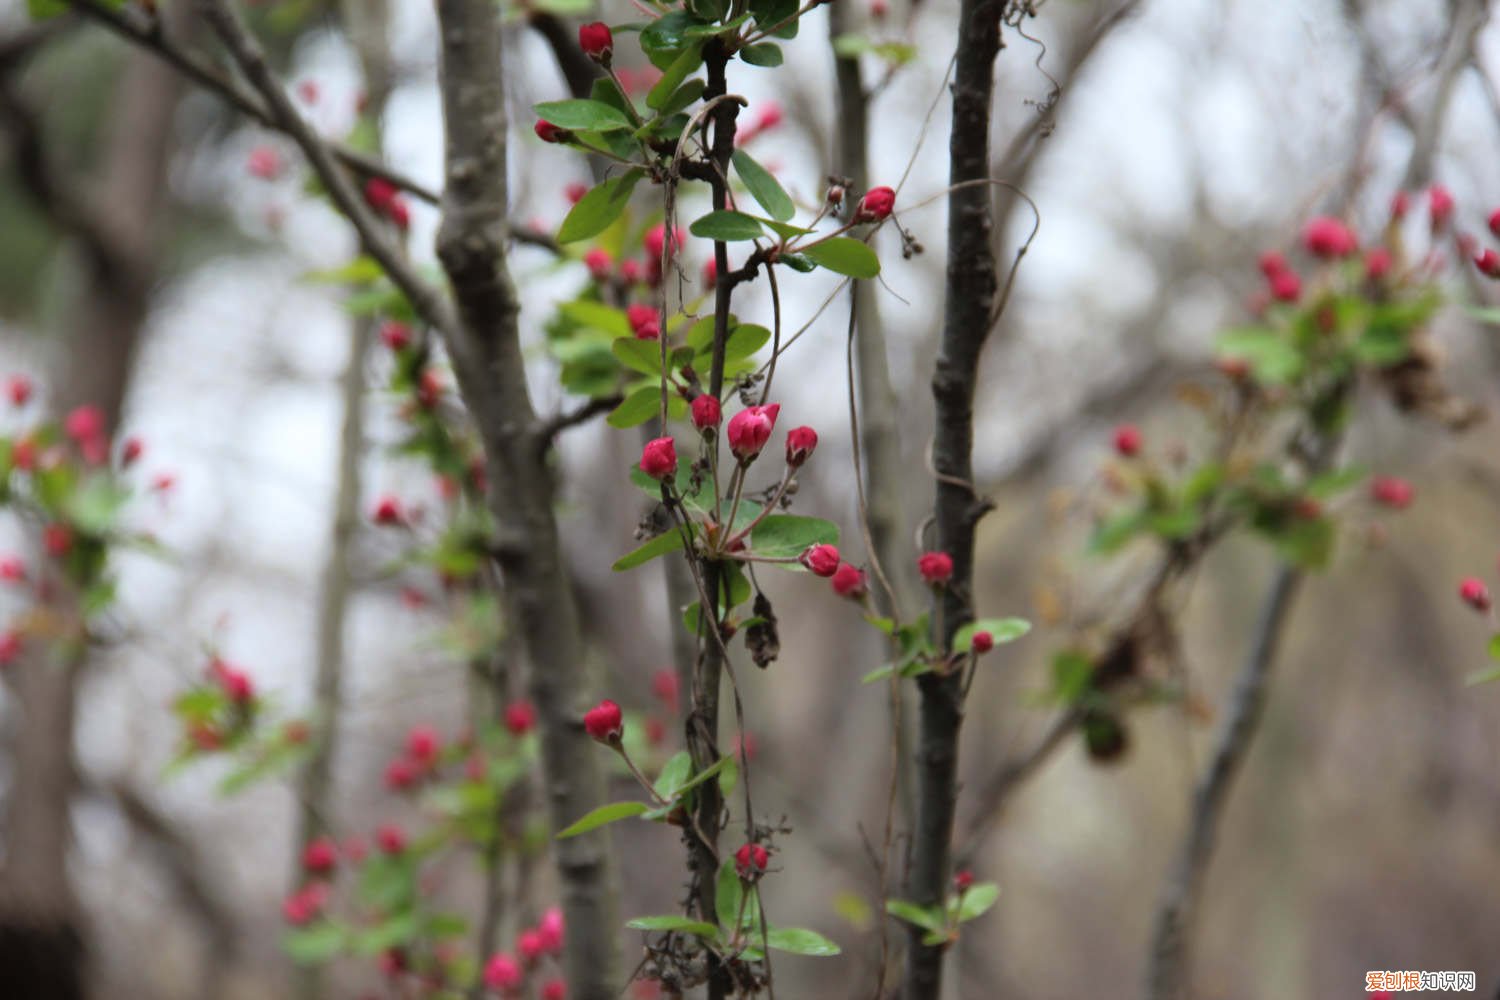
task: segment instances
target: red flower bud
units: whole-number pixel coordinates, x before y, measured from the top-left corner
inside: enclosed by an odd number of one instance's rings
[[[638,303],[627,306],[626,313],[627,320],[634,334],[637,339],[656,339],[660,332],[658,311],[653,307],[645,304]]]
[[[1117,426],[1113,434],[1113,445],[1117,453],[1124,457],[1130,458],[1138,454],[1142,445],[1142,434],[1138,427],[1132,424],[1123,424]]]
[[[1431,227],[1434,233],[1441,231],[1447,224],[1453,213],[1455,203],[1452,194],[1443,186],[1439,184],[1433,184],[1428,191],[1428,198]]]
[[[589,189],[588,186],[577,182],[567,184],[564,190],[565,197],[571,205],[575,205],[586,195]]]
[[[758,455],[770,438],[779,410],[779,403],[761,406],[751,406],[742,410],[729,420],[727,435],[731,452],[742,461],[748,461]]]
[[[220,686],[228,697],[237,704],[247,704],[253,700],[254,694],[253,682],[247,673],[223,664],[216,672],[216,677]]]
[[[1403,220],[1409,211],[1410,201],[1408,192],[1398,190],[1392,197],[1390,209],[1391,220],[1398,222]]]
[[[386,320],[380,327],[379,336],[382,343],[390,350],[394,352],[401,352],[411,345],[412,338],[411,329],[407,324],[394,320]]]
[[[590,58],[604,65],[608,65],[613,51],[613,39],[611,29],[602,22],[594,22],[580,26],[578,33],[579,45]]]
[[[788,431],[786,443],[786,460],[788,465],[794,468],[799,467],[809,458],[817,446],[818,440],[816,432],[812,428],[805,426],[801,426]]]
[[[1371,480],[1370,489],[1372,498],[1378,503],[1394,509],[1404,509],[1410,505],[1414,498],[1414,489],[1410,483],[1402,478],[1391,476],[1376,476]]]
[[[292,926],[302,926],[311,922],[319,916],[327,900],[328,890],[326,884],[315,882],[304,887],[286,898],[282,904],[283,919]]]
[[[638,284],[642,281],[642,271],[640,262],[633,259],[627,259],[620,264],[620,276],[626,287]]]
[[[1318,257],[1327,259],[1350,256],[1358,249],[1358,239],[1352,229],[1339,219],[1328,216],[1318,216],[1309,221],[1303,232],[1303,241],[1308,252]]]
[[[711,290],[716,286],[717,276],[717,264],[715,259],[711,258],[705,262],[702,273],[705,288]]]
[[[1500,238],[1500,208],[1496,208],[1490,215],[1488,219],[1488,226],[1491,232],[1498,238]]]
[[[1269,288],[1272,297],[1278,301],[1290,303],[1294,303],[1300,298],[1301,288],[1301,281],[1299,275],[1294,271],[1288,269],[1280,271],[1271,276],[1269,280]]]
[[[854,222],[863,222],[882,221],[890,215],[894,207],[895,193],[891,187],[881,186],[869,190],[859,202],[854,213]]]
[[[383,526],[392,526],[402,524],[406,519],[399,499],[391,495],[387,495],[380,498],[372,512],[371,518],[375,524]]]
[[[619,705],[607,699],[602,701],[594,708],[585,713],[583,720],[585,729],[589,736],[599,742],[609,744],[618,742],[623,734],[623,724],[622,713]]]
[[[382,852],[391,855],[397,855],[403,853],[406,847],[406,837],[401,827],[394,824],[383,824],[377,830],[375,835],[377,844]]]
[[[1480,272],[1491,278],[1500,278],[1500,256],[1494,249],[1486,248],[1474,256],[1474,262]]]
[[[935,587],[944,585],[951,579],[954,569],[952,557],[946,552],[932,551],[921,554],[917,561],[919,572],[926,583]]]
[[[516,949],[527,965],[532,965],[545,954],[544,940],[540,932],[534,929],[525,929],[516,938]]]
[[[555,906],[545,911],[537,926],[537,930],[542,934],[548,953],[558,953],[563,947],[565,926],[562,911]]]
[[[518,962],[507,953],[496,953],[486,962],[483,973],[483,982],[489,990],[502,993],[518,989],[524,982],[524,973]]]
[[[404,757],[395,759],[388,764],[384,774],[384,782],[389,789],[398,791],[409,788],[415,784],[420,777],[420,769],[417,764]]]
[[[818,576],[827,578],[834,576],[840,567],[841,559],[839,551],[835,546],[827,544],[819,544],[808,547],[798,558],[799,562],[811,572]]]
[[[659,223],[651,228],[644,234],[642,242],[643,248],[648,258],[648,262],[654,262],[659,266],[663,254],[666,250],[666,231],[664,223]],[[673,231],[672,248],[673,255],[686,239],[686,232],[680,226]]]
[[[596,247],[588,251],[583,258],[584,262],[594,281],[602,283],[608,280],[613,270],[613,259],[607,250]]]
[[[677,466],[677,459],[674,440],[669,436],[652,440],[645,445],[639,467],[651,478],[662,480],[674,474]]]
[[[722,409],[718,399],[705,393],[694,398],[690,407],[692,422],[700,431],[718,427],[722,420]]]
[[[396,187],[388,180],[378,177],[371,177],[366,181],[363,191],[364,198],[367,204],[379,214],[385,215],[398,194]]]
[[[408,731],[406,745],[408,757],[414,762],[424,767],[429,767],[435,762],[441,750],[441,741],[435,730],[428,726],[420,725],[413,727]]]
[[[1461,581],[1459,592],[1462,601],[1480,612],[1487,612],[1491,606],[1491,595],[1483,581],[1475,577],[1468,577]]]
[[[676,712],[678,707],[679,691],[679,680],[675,671],[669,668],[665,668],[655,672],[652,679],[652,687],[654,695],[672,712]]]
[[[971,871],[967,869],[961,869],[954,874],[953,879],[953,884],[956,891],[961,893],[973,886],[975,880]]]
[[[404,231],[410,228],[410,210],[405,198],[398,194],[391,201],[386,210],[387,216],[397,228]]]
[[[569,132],[544,119],[538,119],[534,126],[534,133],[543,141],[549,143],[561,143],[566,141],[572,136]]]
[[[15,583],[25,582],[27,575],[24,560],[17,556],[7,556],[0,559],[0,581]]]
[[[8,630],[0,634],[0,666],[6,666],[16,661],[21,654],[23,646],[22,634],[15,630]]]
[[[43,543],[48,554],[55,558],[63,558],[71,551],[73,543],[73,533],[71,528],[65,524],[54,522],[46,525],[43,530]]]
[[[89,440],[101,437],[103,433],[105,420],[103,411],[96,406],[84,405],[76,408],[67,415],[64,421],[64,431],[73,440],[81,444]]]
[[[542,985],[540,994],[541,1000],[566,1000],[567,992],[566,982],[560,978],[553,978]]]
[[[6,393],[12,405],[19,408],[25,405],[31,399],[34,389],[33,381],[27,376],[18,374],[12,376],[7,380]]]
[[[534,727],[536,716],[535,709],[529,701],[515,701],[507,706],[504,713],[504,723],[507,730],[515,736],[523,736]]]
[[[978,655],[981,655],[990,651],[994,645],[994,640],[993,636],[990,632],[981,630],[974,632],[971,638],[971,651]]]
[[[857,600],[861,599],[867,594],[867,586],[865,572],[847,563],[842,563],[831,577],[831,584],[833,589],[839,596]]]
[[[735,852],[735,860],[736,870],[740,878],[745,881],[756,881],[764,875],[769,861],[769,852],[762,844],[745,843]]]
[[[121,453],[121,461],[122,467],[127,468],[136,462],[143,455],[144,447],[142,440],[138,437],[132,436],[125,441]]]
[[[321,837],[307,843],[302,854],[302,866],[307,872],[320,875],[329,873],[336,867],[338,854],[337,846],[331,838]]]
[[[1374,281],[1378,281],[1388,274],[1392,265],[1392,257],[1389,251],[1383,247],[1375,247],[1366,252],[1365,259],[1365,272],[1368,279]]]
[[[1270,281],[1278,274],[1287,269],[1287,262],[1281,253],[1274,251],[1265,251],[1258,257],[1258,266],[1265,278]]]

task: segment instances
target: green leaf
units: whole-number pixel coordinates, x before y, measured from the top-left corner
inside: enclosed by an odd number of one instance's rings
[[[770,928],[767,932],[764,942],[769,948],[789,953],[810,956],[834,956],[840,953],[839,945],[815,931],[801,928]]]
[[[779,45],[769,42],[765,42],[746,47],[740,51],[739,55],[742,61],[750,65],[770,68],[782,65],[784,57]]]
[[[688,43],[687,30],[701,22],[685,12],[675,11],[658,18],[642,29],[640,37],[641,46],[654,65],[663,70],[668,69]]]
[[[587,300],[573,300],[559,305],[559,312],[568,320],[580,327],[609,334],[613,337],[634,337],[625,311],[601,303]],[[579,331],[572,331],[573,336]]]
[[[683,540],[681,531],[674,527],[654,537],[620,558],[612,566],[612,570],[619,572],[634,568],[660,556],[679,550],[683,547]]]
[[[643,424],[660,413],[660,387],[647,385],[635,389],[607,416],[606,421],[610,426],[620,429],[625,429]]]
[[[801,273],[810,273],[816,269],[816,264],[803,254],[794,252],[784,252],[777,258],[777,263],[783,264]]]
[[[1000,888],[995,882],[974,883],[960,895],[957,918],[960,923],[974,920],[992,908],[1000,895]]]
[[[784,240],[790,240],[803,236],[811,234],[813,230],[798,226],[785,222],[772,219],[761,219],[764,224]],[[793,256],[803,257],[799,254],[783,254],[780,260],[784,261]],[[807,270],[811,270],[812,266],[810,262]]]
[[[611,352],[620,363],[631,370],[659,379],[662,373],[661,362],[661,346],[658,340],[637,339],[633,337],[616,338],[610,345]]]
[[[408,911],[385,920],[373,927],[358,933],[354,938],[351,950],[360,955],[375,955],[407,942],[418,934],[419,925],[416,913]]]
[[[961,627],[954,635],[953,651],[966,654],[972,647],[972,640],[975,633],[981,631],[988,631],[997,645],[1012,642],[1026,635],[1032,627],[1029,621],[1015,617],[1006,618],[986,618],[975,621]]]
[[[687,751],[680,751],[672,756],[663,766],[653,786],[657,795],[666,800],[672,800],[684,784],[690,779],[692,772],[692,757]]]
[[[734,929],[737,916],[741,917],[743,927],[743,916],[740,912],[744,889],[737,872],[733,857],[724,860],[716,876],[716,890],[715,894],[716,914],[720,926],[730,930]],[[748,903],[743,907],[747,912],[750,908]]]
[[[1500,308],[1471,306],[1465,306],[1464,311],[1472,318],[1481,323],[1500,326]]]
[[[726,242],[753,240],[765,236],[763,224],[753,217],[740,212],[728,210],[718,210],[701,217],[690,225],[689,230],[696,237]]]
[[[942,912],[935,908],[929,909],[907,901],[891,899],[886,901],[886,911],[893,916],[927,930],[942,932],[946,927]]]
[[[44,20],[62,14],[68,10],[68,4],[61,0],[27,0],[27,9],[31,18],[35,20]],[[119,3],[107,3],[106,6],[119,6]]]
[[[850,33],[844,33],[834,38],[832,44],[835,54],[842,58],[852,59],[872,50],[873,46],[871,42],[864,37]]]
[[[612,803],[597,807],[555,835],[558,840],[580,835],[605,825],[624,819],[640,816],[650,809],[646,803],[635,801]]]
[[[569,243],[595,236],[604,230],[622,214],[636,185],[644,175],[644,171],[635,168],[604,182],[587,192],[569,212],[558,231],[557,238],[560,243]]]
[[[667,109],[669,100],[688,77],[702,64],[701,45],[695,44],[687,47],[677,56],[649,92],[647,98],[647,106],[664,114],[673,113]]]
[[[1301,374],[1305,362],[1300,352],[1279,332],[1266,328],[1243,328],[1227,331],[1219,336],[1217,344],[1219,351],[1227,357],[1244,359],[1250,366],[1257,380],[1270,384],[1282,384],[1291,381]]]
[[[875,278],[880,272],[880,262],[874,251],[862,242],[848,237],[832,237],[824,241],[801,248],[800,253],[822,267],[840,274],[859,279]]]
[[[664,797],[676,798],[723,772],[731,763],[734,757],[727,755],[694,776],[690,779],[675,789],[671,796]]]
[[[768,557],[796,557],[812,545],[823,544],[837,545],[839,536],[838,528],[834,523],[824,519],[799,515],[772,515],[766,517],[751,533],[751,549],[756,555]]]
[[[1347,468],[1328,472],[1318,476],[1309,482],[1304,491],[1305,495],[1321,500],[1330,499],[1356,486],[1367,477],[1366,470],[1355,465]]]
[[[1488,644],[1488,652],[1491,659],[1500,662],[1500,633],[1496,633],[1491,638]]]
[[[627,922],[626,926],[633,929],[652,931],[670,931],[687,933],[713,940],[718,937],[718,928],[711,924],[676,915],[659,915],[633,918]]]
[[[706,82],[700,78],[694,78],[688,80],[675,90],[664,102],[659,113],[660,118],[667,119],[686,109],[699,99],[706,88]]]
[[[586,99],[570,99],[566,100],[538,103],[533,109],[537,116],[561,128],[573,131],[605,132],[626,129],[633,130],[635,126],[623,111],[605,102]]]
[[[385,275],[383,268],[375,259],[366,255],[361,255],[342,267],[331,269],[310,271],[304,274],[301,280],[308,283],[339,284],[369,284],[383,279]]]
[[[1076,704],[1090,688],[1094,669],[1092,660],[1083,654],[1073,650],[1063,650],[1054,656],[1051,666],[1053,685],[1052,693],[1058,702],[1068,705]]]
[[[129,492],[116,485],[106,476],[95,475],[87,478],[67,498],[64,508],[68,519],[85,533],[100,536],[107,534],[113,526],[119,514],[129,499]]]
[[[776,37],[791,39],[796,36],[798,29],[798,20],[799,0],[751,0],[750,9],[755,16],[757,25],[770,32]]]
[[[1110,517],[1098,524],[1091,537],[1088,547],[1088,552],[1093,555],[1107,555],[1116,551],[1138,534],[1147,524],[1147,511],[1141,508],[1135,508]]]
[[[751,194],[772,219],[783,222],[795,216],[795,205],[773,175],[742,149],[736,149],[732,157],[733,166]]]
[[[283,935],[282,942],[283,949],[296,964],[311,965],[325,962],[340,952],[345,946],[347,935],[344,926],[328,922],[322,922],[311,926],[290,930]]]
[[[868,672],[861,679],[861,683],[866,684],[888,678],[895,673],[897,666],[895,663],[889,663]]]

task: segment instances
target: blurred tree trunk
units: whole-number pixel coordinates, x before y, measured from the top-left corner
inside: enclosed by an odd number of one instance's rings
[[[44,165],[41,148],[30,150],[37,175],[23,178],[43,208],[72,237],[81,272],[65,340],[55,354],[50,380],[60,412],[86,401],[102,408],[110,428],[118,428],[140,331],[148,313],[155,270],[156,217],[164,191],[171,123],[180,84],[170,69],[145,53],[130,55],[108,121],[103,173],[94,189],[74,193],[63,179]],[[6,806],[5,827],[6,859],[0,886],[0,979],[6,996],[68,1000],[86,995],[83,920],[66,871],[71,840],[70,805],[75,785],[73,734],[78,678],[88,665],[86,648],[60,659],[30,655],[11,672],[20,722],[12,757],[14,779]]]

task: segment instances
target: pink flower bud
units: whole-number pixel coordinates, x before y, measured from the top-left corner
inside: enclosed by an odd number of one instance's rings
[[[393,824],[384,824],[377,828],[375,837],[377,845],[383,853],[391,855],[398,855],[404,852],[407,845],[405,833],[400,826]]]
[[[524,980],[524,974],[521,967],[513,957],[505,953],[497,953],[488,960],[483,970],[483,982],[488,989],[499,992],[514,990],[521,986]]]
[[[521,700],[512,703],[505,708],[504,721],[506,729],[515,736],[521,736],[531,731],[535,724],[536,716],[535,709],[529,701]]]
[[[1299,275],[1294,271],[1288,269],[1277,272],[1269,278],[1269,288],[1272,298],[1280,302],[1294,303],[1300,298],[1301,288],[1301,281]]]
[[[417,764],[403,756],[394,760],[389,763],[384,773],[384,781],[387,787],[395,792],[407,789],[416,784],[420,777],[421,769]]]
[[[279,153],[273,146],[256,146],[250,151],[247,162],[248,173],[261,180],[275,180],[282,172],[284,164]]]
[[[788,465],[794,468],[799,467],[811,456],[817,445],[818,439],[816,432],[810,427],[801,426],[788,431],[786,443],[786,460]]]
[[[769,852],[762,844],[746,843],[739,848],[735,854],[736,871],[741,879],[748,882],[756,881],[764,875],[769,861]]]
[[[1410,206],[1410,199],[1407,192],[1399,190],[1392,197],[1390,209],[1390,214],[1392,221],[1398,222],[1404,219],[1408,213]]]
[[[865,572],[847,563],[842,563],[831,577],[831,586],[837,595],[856,600],[862,599],[867,594],[867,586]]]
[[[1308,252],[1318,257],[1327,259],[1350,256],[1358,249],[1358,240],[1352,229],[1339,219],[1329,216],[1318,216],[1309,221],[1304,229],[1303,242]]]
[[[1124,457],[1130,458],[1138,454],[1142,446],[1143,436],[1138,427],[1132,424],[1123,424],[1116,427],[1113,434],[1113,446],[1117,453]]]
[[[534,929],[525,929],[517,936],[516,949],[526,964],[533,964],[546,953],[545,942],[540,932]]]
[[[627,287],[639,284],[643,276],[640,262],[634,259],[623,260],[620,266],[620,276],[622,281]]]
[[[31,379],[27,376],[18,374],[10,377],[6,384],[6,393],[12,405],[18,408],[25,406],[33,395],[34,385]]]
[[[69,554],[73,545],[73,531],[68,525],[57,522],[46,524],[43,530],[43,546],[50,556],[60,559]]]
[[[593,22],[580,26],[578,34],[579,45],[590,58],[604,65],[608,65],[613,51],[613,39],[611,29],[602,22]]]
[[[1493,235],[1500,239],[1500,208],[1496,208],[1490,215],[1488,219],[1488,227]]]
[[[1455,203],[1452,195],[1447,188],[1439,184],[1432,184],[1428,191],[1428,204],[1432,230],[1435,234],[1445,228],[1453,213]]]
[[[575,205],[587,194],[589,189],[587,185],[577,182],[573,182],[566,185],[564,189],[564,194],[566,199],[571,205]]]
[[[961,869],[953,875],[953,884],[956,891],[960,893],[964,892],[973,886],[975,880],[971,871],[967,869]]]
[[[988,631],[975,631],[971,638],[971,651],[978,655],[981,655],[990,651],[994,645],[994,639],[992,634]]]
[[[386,526],[400,525],[405,521],[405,515],[400,500],[392,495],[385,495],[379,499],[371,514],[372,521],[377,525]]]
[[[550,907],[543,915],[537,926],[537,930],[542,934],[548,953],[558,953],[563,947],[565,926],[562,911],[556,907]]]
[[[611,276],[613,269],[613,260],[608,251],[602,248],[597,247],[589,250],[585,255],[583,260],[593,280],[600,283],[606,282]]]
[[[534,125],[534,133],[543,141],[549,143],[564,143],[572,136],[569,132],[544,119],[538,119]]]
[[[663,254],[666,250],[666,241],[667,235],[664,223],[659,223],[647,231],[643,237],[642,245],[649,262],[654,262],[659,266]],[[686,238],[686,231],[677,226],[673,231],[672,250],[674,256],[677,249],[682,246]]]
[[[729,420],[727,431],[727,436],[731,452],[742,461],[748,461],[758,455],[770,438],[779,410],[779,404],[746,407]]]
[[[617,743],[623,735],[623,720],[620,706],[611,700],[606,699],[584,714],[584,727],[589,736],[602,743]]]
[[[283,901],[282,911],[285,921],[292,926],[302,926],[310,923],[320,915],[327,901],[328,889],[324,883],[315,882],[307,885],[292,894]]]
[[[311,874],[323,875],[333,871],[337,864],[338,850],[336,843],[330,837],[320,837],[307,843],[302,853],[302,867]]]
[[[216,672],[217,679],[221,688],[230,699],[237,704],[247,704],[253,700],[254,694],[254,685],[248,674],[243,671],[225,665]]]
[[[705,393],[694,398],[690,407],[692,423],[700,431],[718,427],[722,420],[722,409],[718,399]]]
[[[1474,262],[1480,272],[1491,278],[1500,278],[1500,256],[1493,248],[1486,248],[1474,256]]]
[[[566,1000],[567,992],[566,982],[560,978],[553,978],[544,983],[541,988],[540,994],[541,1000]]]
[[[1266,279],[1270,281],[1278,274],[1287,269],[1287,263],[1284,256],[1280,253],[1275,251],[1265,251],[1258,257],[1258,267]]]
[[[670,436],[651,440],[644,447],[639,467],[651,478],[661,480],[674,475],[677,465],[677,459],[674,441]]]
[[[142,456],[144,449],[144,445],[140,437],[132,436],[125,441],[122,449],[121,458],[122,467],[127,468],[134,464]]]
[[[716,286],[717,278],[717,264],[716,259],[710,258],[705,263],[703,267],[702,276],[703,283],[706,289],[712,290]]]
[[[657,670],[653,675],[652,682],[653,693],[669,711],[676,712],[678,707],[679,693],[679,680],[675,671],[669,668]]]
[[[0,581],[15,583],[20,583],[26,581],[27,573],[24,561],[19,556],[7,556],[0,559]]]
[[[0,667],[7,666],[15,662],[20,656],[23,649],[23,640],[21,634],[12,628],[0,634]]]
[[[1388,274],[1392,265],[1392,257],[1389,251],[1383,247],[1375,247],[1366,252],[1365,259],[1365,269],[1366,277],[1372,281],[1378,281]]]
[[[1483,581],[1475,577],[1468,577],[1461,581],[1459,592],[1462,601],[1478,611],[1487,612],[1491,606],[1491,595]]]
[[[96,406],[84,405],[76,408],[67,415],[64,421],[64,432],[78,444],[102,436],[104,429],[105,418],[102,410]]]
[[[626,312],[627,321],[637,339],[655,339],[659,334],[659,313],[653,306],[637,303],[627,307]],[[643,331],[652,335],[644,336]]]
[[[930,586],[939,587],[944,585],[952,578],[954,567],[952,558],[948,553],[939,551],[932,551],[921,554],[917,561],[919,572],[925,582]]]
[[[412,338],[411,328],[405,323],[394,320],[387,320],[381,324],[379,331],[380,340],[385,347],[394,352],[400,352],[411,346]]]
[[[389,181],[380,177],[370,177],[364,185],[363,194],[366,203],[379,214],[384,215],[388,213],[391,205],[398,195],[398,189]]]
[[[437,733],[431,726],[418,725],[412,727],[407,733],[406,748],[409,759],[423,767],[429,767],[435,762],[441,751],[441,741]]]
[[[834,576],[841,564],[841,559],[839,551],[835,546],[827,544],[819,544],[808,547],[798,558],[799,562],[811,572],[818,576],[826,578]]]
[[[1407,480],[1392,476],[1376,476],[1371,480],[1370,489],[1372,498],[1381,505],[1399,510],[1407,508],[1414,500],[1414,488]]]
[[[391,201],[387,207],[386,215],[397,228],[404,231],[410,228],[410,211],[409,206],[404,197],[398,194]]]
[[[882,221],[890,215],[894,208],[895,192],[891,187],[881,186],[869,190],[856,206],[853,222],[875,222]]]

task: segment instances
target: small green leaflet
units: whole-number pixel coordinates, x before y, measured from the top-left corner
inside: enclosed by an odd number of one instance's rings
[[[606,804],[594,809],[558,833],[556,837],[560,839],[577,836],[613,822],[642,815],[648,811],[649,807],[646,803],[631,801]]]
[[[732,157],[733,166],[751,194],[771,218],[779,222],[785,222],[795,215],[795,205],[774,176],[743,150],[736,150]]]
[[[879,259],[871,248],[859,241],[848,237],[833,237],[800,249],[801,254],[819,265],[840,274],[859,279],[875,278],[880,272]]]
[[[718,928],[711,924],[676,915],[660,915],[634,918],[627,922],[626,926],[633,929],[652,931],[668,931],[692,934],[711,940],[718,939]]]
[[[621,175],[610,179],[588,191],[570,211],[560,227],[557,238],[560,243],[569,243],[594,236],[603,231],[622,214],[634,188],[644,175],[641,169],[632,169]]]
[[[635,128],[633,124],[623,111],[607,103],[585,99],[571,99],[559,101],[538,103],[533,109],[537,116],[561,128],[574,131],[587,131],[602,132]]]
[[[763,224],[753,217],[737,211],[719,210],[708,213],[694,221],[689,228],[692,235],[717,241],[728,242],[753,240],[765,236]]]

